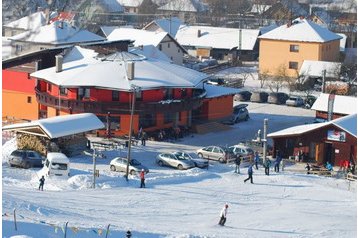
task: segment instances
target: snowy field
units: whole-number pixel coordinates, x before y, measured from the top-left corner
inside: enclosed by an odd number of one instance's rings
[[[67,179],[61,178],[46,178],[43,192],[37,190],[39,169],[27,169],[11,168],[6,164],[7,156],[15,147],[13,141],[9,141],[3,145],[2,186],[3,237],[21,238],[38,237],[64,237],[64,224],[68,222],[67,237],[89,238],[94,237],[106,237],[106,227],[110,224],[108,237],[124,237],[127,230],[132,230],[132,237],[181,237],[185,238],[204,237],[270,237],[274,238],[287,237],[357,237],[357,203],[356,184],[343,180],[293,172],[297,168],[302,168],[303,164],[290,166],[283,172],[277,173],[271,172],[270,176],[265,175],[262,167],[254,171],[254,184],[242,182],[247,176],[247,168],[242,166],[240,175],[233,173],[235,165],[210,162],[209,170],[196,168],[182,171],[156,165],[155,158],[158,153],[179,150],[194,152],[199,148],[210,144],[232,145],[244,140],[253,138],[258,129],[262,130],[264,117],[269,119],[269,133],[278,130],[312,121],[314,114],[312,110],[265,104],[249,103],[250,120],[232,126],[231,130],[223,132],[189,136],[175,143],[148,141],[145,147],[140,145],[132,147],[132,157],[140,161],[151,170],[146,179],[147,188],[139,189],[139,177],[132,176],[126,181],[122,173],[109,171],[109,161],[117,155],[125,155],[127,151],[105,151],[106,158],[99,158],[97,168],[101,171],[96,183],[96,189],[92,189],[92,158],[86,155],[71,158],[71,177]],[[217,225],[220,211],[226,202],[229,204],[228,217],[225,228]],[[16,207],[17,231],[14,230],[13,211]]]

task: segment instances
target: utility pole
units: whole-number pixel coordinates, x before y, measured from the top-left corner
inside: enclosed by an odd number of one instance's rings
[[[125,175],[127,182],[128,180],[129,170],[129,166],[131,158],[131,147],[132,133],[133,121],[133,117],[135,105],[136,96],[136,92],[140,90],[140,88],[139,87],[132,84],[131,86],[132,90],[132,102],[130,118],[129,136],[128,147],[127,162],[126,171],[126,175]]]
[[[96,182],[96,151],[97,150],[93,149],[93,156],[92,154],[93,158],[93,183],[92,187],[95,188],[96,184],[95,186]]]
[[[326,83],[326,70],[322,70],[322,93],[325,93]]]
[[[267,148],[267,135],[268,119],[266,118],[265,117],[264,121],[263,142],[263,162],[267,161],[266,160],[267,152],[266,154]]]

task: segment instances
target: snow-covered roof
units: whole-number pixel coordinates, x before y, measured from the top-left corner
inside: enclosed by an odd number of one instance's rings
[[[321,128],[332,124],[338,127],[356,137],[357,137],[357,114],[347,116],[343,117],[327,122],[309,124],[296,126],[288,128],[275,132],[271,133],[266,136],[270,137],[293,136],[295,136],[303,134],[307,132]]]
[[[121,4],[121,0],[103,0],[101,1],[103,6],[105,6],[108,11],[113,12],[124,12],[124,10]],[[132,2],[135,2],[140,0],[132,0]]]
[[[237,94],[238,93],[242,91],[241,89],[235,88],[226,87],[213,85],[204,83],[204,89],[206,90],[206,94],[207,93],[205,98],[214,98],[222,96],[231,95]]]
[[[142,4],[143,0],[115,0],[118,2],[123,6],[126,7],[138,7]]]
[[[183,23],[180,18],[174,17],[169,18],[157,19],[148,24],[147,26],[154,23],[155,24],[157,25],[166,32],[167,32],[173,36],[175,37],[177,32],[179,29],[179,28]],[[143,28],[146,29],[146,27]]]
[[[315,15],[322,21],[324,26],[326,26],[330,24],[332,20],[332,18],[328,13],[327,11],[323,9],[319,9],[319,10],[314,11],[314,15]]]
[[[125,52],[118,52],[103,58],[98,58],[93,50],[84,49],[76,45],[69,54],[64,57],[63,72],[56,73],[55,67],[45,69],[32,73],[31,76],[43,79],[54,84],[66,87],[95,87],[126,91],[131,91],[131,84],[141,87],[142,90],[148,90],[163,87],[174,87],[193,88],[198,84],[208,77],[208,75],[197,71],[174,64],[159,60],[146,58],[143,56]],[[134,79],[128,81],[127,69],[127,62],[134,62],[135,66],[135,71]]]
[[[167,32],[155,32],[137,29],[127,28],[117,28],[112,31],[107,37],[108,41],[123,40],[134,40],[134,44],[135,46],[146,45],[154,45],[156,48],[159,44],[168,34]]]
[[[326,77],[335,78],[337,78],[340,72],[341,67],[341,63],[337,62],[319,61],[308,60],[304,60],[304,61],[301,67],[299,74],[305,76],[322,77],[323,75],[322,71],[326,69]]]
[[[157,48],[152,45],[146,45],[144,46],[131,48],[130,47],[128,51],[131,53],[133,53],[139,55],[143,55],[147,58],[151,58],[168,62],[172,62],[172,60],[168,57],[161,51]]]
[[[259,38],[262,39],[283,40],[288,41],[316,42],[320,42],[320,43],[332,41],[341,39],[341,36],[337,35],[337,34],[330,31],[326,28],[324,28],[308,20],[304,19],[297,18],[292,22],[291,26],[283,25],[260,36]]]
[[[219,49],[231,49],[235,47],[239,47],[239,29],[233,28],[214,27],[204,26],[188,26],[182,25],[179,29],[176,35],[176,38],[179,43],[184,46],[209,47]],[[259,34],[259,30],[245,29],[241,29],[242,35],[241,50],[253,50]],[[200,37],[198,37],[198,31],[200,31]]]
[[[250,11],[252,13],[256,13],[260,14],[264,12],[265,11],[266,11],[270,8],[271,8],[272,5],[258,4],[253,4]]]
[[[37,120],[25,123],[14,124],[2,127],[2,130],[20,131],[25,133],[36,134],[40,136],[44,136],[50,138],[57,138],[98,129],[104,128],[104,124],[97,118],[97,116],[91,113],[85,113],[81,114],[77,114],[67,115],[60,116]]]
[[[345,114],[348,115],[357,113],[357,99],[356,97],[337,95],[335,95],[334,103],[333,108],[333,113]],[[312,106],[311,109],[318,111],[328,112],[328,102],[329,94],[321,93]]]
[[[339,127],[354,136],[357,137],[357,113],[350,115],[339,118],[332,121],[331,122],[338,127]]]
[[[306,132],[307,132],[323,127],[330,124],[330,122],[325,122],[321,123],[317,123],[301,125],[288,128],[276,132],[270,133],[266,136],[270,137],[289,136],[300,135]]]
[[[17,35],[9,38],[9,39],[14,40],[32,42],[36,43],[53,44],[55,45],[60,44],[67,44],[81,42],[88,42],[103,41],[106,39],[102,37],[86,30],[82,30],[74,26],[73,26],[66,22],[56,21],[49,25],[43,26],[36,30],[31,30]]]
[[[267,26],[260,27],[260,34],[262,35],[272,30],[277,28],[279,26],[275,23],[272,24]]]
[[[108,37],[108,35],[114,31],[114,30],[118,28],[117,26],[101,26],[100,28],[102,32],[103,32],[106,37]]]
[[[209,10],[209,6],[205,4],[200,0],[173,0],[168,3],[158,8],[158,10],[174,11],[187,12],[204,12]]]
[[[46,25],[46,16],[44,12],[40,11],[34,13],[29,16],[26,16],[22,18],[15,21],[9,23],[5,25],[6,27],[17,28],[27,30],[33,30],[33,31],[41,27],[42,26]]]

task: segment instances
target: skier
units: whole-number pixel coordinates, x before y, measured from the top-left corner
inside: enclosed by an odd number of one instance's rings
[[[271,164],[271,160],[270,159],[266,159],[264,164],[265,170],[265,174],[268,175],[269,175],[270,168]]]
[[[260,160],[259,154],[256,150],[254,159],[256,170],[258,170],[258,164]]]
[[[221,211],[220,214],[220,218],[219,225],[224,226],[224,225],[226,221],[227,213],[228,205],[227,202]]]
[[[246,183],[246,181],[250,179],[251,183],[253,183],[253,176],[252,178],[253,172],[253,167],[252,169],[253,165],[252,163],[248,168],[248,178],[244,180],[244,183]]]
[[[143,168],[140,173],[140,177],[141,181],[140,188],[145,188],[145,172]]]
[[[43,191],[43,188],[45,180],[44,176],[42,176],[39,181],[40,182],[39,186],[39,190]]]
[[[241,174],[240,173],[240,167],[241,161],[241,157],[237,155],[236,159],[235,160],[235,165],[236,165],[235,169],[235,173]]]

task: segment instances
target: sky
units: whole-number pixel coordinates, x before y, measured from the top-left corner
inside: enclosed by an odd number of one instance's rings
[[[252,139],[258,129],[262,129],[264,117],[269,119],[269,128],[268,133],[312,121],[315,113],[308,109],[267,104],[249,103],[250,120],[231,126],[231,130],[201,135],[193,134],[174,142],[160,142],[148,141],[146,146],[132,146],[132,156],[150,169],[146,177],[146,189],[139,188],[140,182],[138,176],[130,176],[128,183],[124,177],[124,173],[109,171],[109,163],[115,156],[126,156],[126,149],[102,152],[106,157],[97,159],[97,168],[100,172],[95,189],[91,188],[93,166],[91,156],[82,155],[70,158],[71,164],[71,176],[67,178],[46,177],[44,191],[38,191],[40,168],[25,169],[11,168],[6,163],[8,156],[16,147],[13,139],[3,144],[2,181],[2,189],[3,237],[21,238],[48,237],[64,237],[64,224],[68,222],[67,237],[105,237],[106,227],[110,224],[108,237],[124,237],[127,230],[132,231],[132,237],[181,237],[185,238],[204,237],[270,237],[274,238],[287,237],[357,237],[357,202],[356,183],[351,183],[346,180],[305,174],[304,164],[287,163],[285,170],[278,173],[271,171],[270,177],[265,175],[261,165],[258,170],[254,170],[254,184],[244,183],[247,173],[247,162],[241,165],[241,174],[234,173],[234,165],[210,161],[209,170],[197,168],[181,171],[167,167],[161,167],[154,162],[159,153],[181,150],[192,153],[203,146],[212,145],[233,145],[242,140]],[[225,203],[229,204],[227,223],[224,227],[218,226],[220,212]],[[14,229],[13,214],[16,208],[17,225],[18,231]]]

